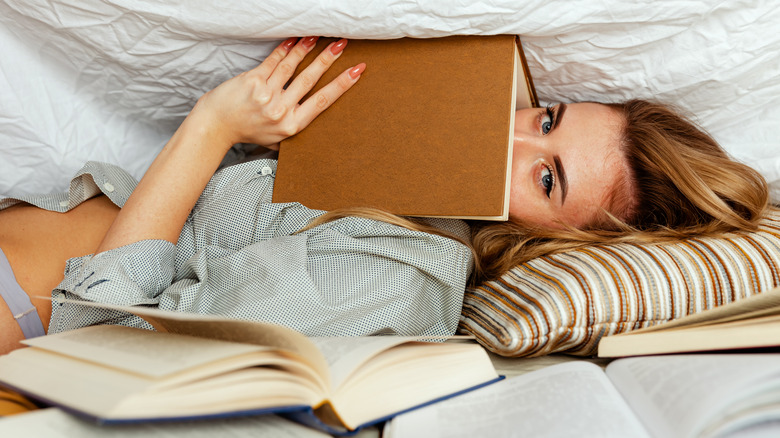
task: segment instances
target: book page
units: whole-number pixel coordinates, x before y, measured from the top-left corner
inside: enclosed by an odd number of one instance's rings
[[[231,319],[210,315],[163,311],[158,309],[139,306],[121,306],[77,300],[59,299],[58,302],[114,310],[133,314],[142,318],[151,324],[157,331],[182,334],[204,338],[221,340],[266,346],[286,350],[303,358],[312,365],[313,369],[321,375],[323,380],[328,381],[326,362],[316,347],[304,335],[286,327],[274,324],[252,321]],[[52,300],[50,296],[41,298]]]
[[[24,343],[35,347],[119,369],[153,378],[161,377],[219,360],[253,352],[268,350],[267,347],[211,340],[187,336],[181,336],[121,326],[104,325],[87,327],[55,334],[25,340]]]
[[[773,420],[761,421],[736,430],[727,431],[722,434],[718,435],[718,438],[776,438],[780,436],[780,417],[775,416]]]
[[[60,354],[37,348],[20,348],[0,357],[0,379],[21,394],[43,397],[48,405],[65,405],[93,416],[104,416],[115,408],[127,395],[144,391],[154,383],[151,379],[88,362],[71,359]]]
[[[419,339],[414,337],[388,336],[375,336],[373,337],[317,337],[309,338],[312,343],[317,346],[327,362],[330,372],[332,388],[336,388],[353,372],[373,356],[394,346]]]
[[[279,438],[326,438],[331,436],[323,432],[303,426],[277,416],[272,415],[203,421],[166,423],[139,423],[135,424],[103,426],[77,418],[56,408],[51,408],[4,418],[0,422],[0,436],[6,437],[93,438],[103,438],[109,436],[113,438],[172,438],[185,436],[189,438],[244,438],[265,436]]]
[[[765,292],[744,298],[728,304],[685,316],[665,323],[637,330],[630,333],[638,333],[670,329],[680,327],[687,327],[731,321],[780,314],[780,287]]]
[[[305,379],[313,375],[283,370],[293,369],[298,362],[288,360],[267,347],[206,339],[119,326],[92,326],[29,340],[34,347],[19,349],[0,357],[0,379],[23,393],[42,398],[50,404],[67,407],[101,419],[127,419],[209,415],[238,410],[310,404],[321,400],[325,388]],[[209,400],[221,400],[217,404]]]
[[[760,401],[762,393],[780,387],[780,377],[777,372],[780,367],[780,354],[743,354],[703,355],[678,355],[639,357],[616,360],[607,366],[607,375],[651,433],[658,438],[695,436],[719,419],[735,413],[733,406],[739,405],[746,410],[754,408],[752,401]]]
[[[585,362],[570,362],[549,367],[505,380],[475,391],[395,417],[385,428],[386,438],[445,438],[488,436],[549,436],[648,437],[647,433],[609,381],[599,366]]]
[[[674,353],[687,353],[705,351],[734,350],[756,348],[777,349],[780,345],[780,315],[771,315],[742,320],[673,328],[668,330],[661,330],[645,332],[630,332],[602,338],[598,346],[599,357],[619,357]]]

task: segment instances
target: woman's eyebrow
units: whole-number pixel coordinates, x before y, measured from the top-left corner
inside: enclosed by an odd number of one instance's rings
[[[564,203],[567,195],[568,189],[568,184],[565,171],[559,156],[555,155],[553,158],[554,164],[554,168],[558,178],[560,184],[562,196],[561,203],[562,204]]]
[[[567,107],[567,105],[563,103],[560,103],[557,108],[557,109],[554,120],[551,130],[554,130],[560,123]]]

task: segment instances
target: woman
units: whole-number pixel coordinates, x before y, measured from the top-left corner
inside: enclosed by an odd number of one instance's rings
[[[344,49],[346,40],[335,42],[285,88],[301,58],[313,48],[316,38],[286,40],[258,67],[229,80],[202,97],[138,184],[116,167],[89,163],[73,181],[69,195],[22,199],[43,208],[69,212],[63,215],[20,204],[0,212],[0,246],[8,258],[4,283],[6,307],[0,306],[1,351],[13,349],[23,337],[98,323],[146,324],[126,314],[62,303],[60,297],[128,305],[151,305],[170,310],[211,313],[283,323],[310,335],[413,334],[452,334],[457,326],[462,296],[471,271],[473,282],[494,277],[535,255],[597,241],[680,237],[692,232],[716,233],[753,227],[767,205],[767,185],[757,173],[729,159],[709,137],[665,108],[635,101],[621,106],[584,103],[517,111],[509,223],[473,224],[473,249],[468,246],[470,228],[461,220],[413,221],[375,211],[349,210],[324,213],[295,204],[270,204],[276,161],[265,158],[233,166],[214,173],[227,150],[235,143],[253,143],[273,149],[280,140],[300,131],[357,81],[366,65],[356,65],[299,105],[301,99]],[[53,288],[54,305],[36,298],[29,305],[27,297],[48,296]]]
[[[621,165],[602,164],[588,155],[571,151],[571,145],[588,139],[576,139],[572,136],[556,138],[552,133],[538,139],[549,150],[573,156],[571,161],[580,160],[592,171],[594,180],[603,178],[599,207],[589,209],[591,223],[575,222],[557,216],[541,226],[539,222],[520,219],[507,222],[472,224],[472,244],[476,251],[477,266],[474,281],[479,282],[497,277],[517,265],[539,256],[592,244],[626,242],[645,243],[699,236],[716,236],[735,231],[754,231],[769,206],[769,191],[766,181],[756,170],[732,160],[710,136],[666,106],[641,100],[632,100],[624,103],[599,105],[603,111],[610,112],[618,118],[617,145],[612,147],[611,152],[619,155],[623,161]],[[553,209],[560,208],[566,195],[566,183],[557,184],[554,171],[548,187]],[[554,113],[543,120],[559,125],[563,105],[558,105],[557,118]]]

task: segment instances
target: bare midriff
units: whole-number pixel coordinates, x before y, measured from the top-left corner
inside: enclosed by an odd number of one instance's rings
[[[8,259],[20,287],[31,297],[46,330],[51,316],[51,301],[35,298],[39,296],[49,297],[53,288],[62,280],[66,261],[70,258],[92,254],[102,240],[120,209],[106,197],[101,195],[85,202],[67,213],[50,212],[30,205],[19,205],[0,211],[0,247]],[[18,347],[18,340],[23,339],[21,330],[15,322],[7,305],[3,301],[0,305],[0,353]]]

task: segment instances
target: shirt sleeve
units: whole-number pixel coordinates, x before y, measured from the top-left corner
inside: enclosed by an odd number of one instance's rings
[[[174,274],[175,244],[162,240],[144,240],[98,254],[69,259],[66,264],[63,281],[52,291],[53,303],[53,310],[48,333],[53,333],[96,324],[119,324],[147,328],[152,327],[137,317],[126,313],[62,302],[62,298],[80,301],[90,301],[127,306],[140,305],[157,305],[161,293],[170,286]]]

